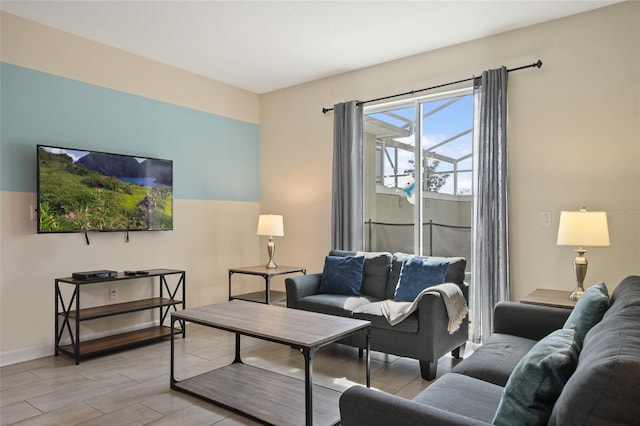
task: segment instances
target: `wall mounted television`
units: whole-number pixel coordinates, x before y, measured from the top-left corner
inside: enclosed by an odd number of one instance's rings
[[[37,145],[37,233],[55,233],[129,231],[160,231],[173,229],[173,162],[168,160],[53,146]]]

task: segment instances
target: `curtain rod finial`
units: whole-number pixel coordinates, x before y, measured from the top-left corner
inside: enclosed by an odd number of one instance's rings
[[[533,65],[538,68],[541,68],[543,64],[541,60],[539,58],[538,61],[535,63]]]

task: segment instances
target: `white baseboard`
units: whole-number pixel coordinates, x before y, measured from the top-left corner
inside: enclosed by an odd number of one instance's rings
[[[0,353],[0,367],[2,367],[14,364],[54,355],[53,343],[44,346],[28,348],[5,352]],[[141,323],[121,329],[97,333],[82,333],[82,339],[83,341],[101,338],[114,334],[127,332],[149,327],[158,324],[151,321],[146,323]],[[61,340],[60,345],[70,344],[70,338]]]
[[[0,367],[2,367],[32,360],[52,355],[54,355],[53,344],[40,347],[35,347],[5,352],[0,353]]]

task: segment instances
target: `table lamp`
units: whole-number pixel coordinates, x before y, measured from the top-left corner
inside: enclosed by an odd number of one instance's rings
[[[283,216],[279,215],[267,214],[269,215],[260,215],[258,220],[257,235],[264,236],[268,236],[269,239],[267,247],[269,258],[269,262],[264,266],[269,269],[275,269],[277,266],[273,259],[275,252],[275,244],[273,240],[274,237],[284,235]]]
[[[606,212],[593,212],[587,211],[584,207],[579,211],[562,211],[560,217],[557,241],[557,245],[562,245],[579,246],[576,250],[577,255],[573,262],[577,285],[576,289],[570,294],[569,299],[574,300],[578,300],[582,295],[584,291],[583,284],[587,269],[588,263],[584,255],[586,251],[583,246],[610,246]]]

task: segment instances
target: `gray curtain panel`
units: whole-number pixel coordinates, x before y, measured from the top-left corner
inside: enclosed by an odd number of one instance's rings
[[[507,69],[503,68],[485,71],[474,87],[474,153],[474,174],[473,243],[472,288],[473,305],[472,324],[472,340],[479,343],[491,334],[493,319],[493,308],[498,301],[509,300],[508,194],[507,133]]]
[[[336,104],[334,108],[334,131],[332,217],[332,249],[351,250],[358,251],[363,250],[364,238],[363,205],[363,107],[357,100],[344,103]]]

